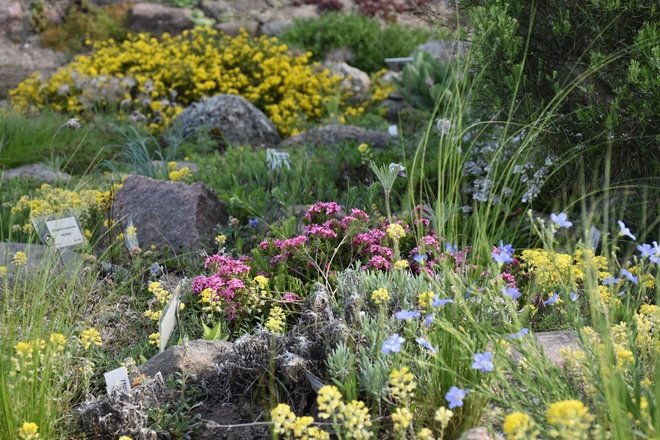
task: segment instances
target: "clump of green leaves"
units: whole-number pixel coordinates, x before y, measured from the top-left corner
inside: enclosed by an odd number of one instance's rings
[[[431,36],[430,30],[399,25],[389,25],[382,27],[377,20],[360,15],[348,15],[336,13],[330,13],[316,19],[298,21],[283,34],[280,39],[290,45],[312,51],[314,60],[323,60],[330,52],[341,49],[349,50],[351,58],[348,63],[367,72],[373,72],[386,67],[384,58],[408,56],[419,44],[428,40]]]

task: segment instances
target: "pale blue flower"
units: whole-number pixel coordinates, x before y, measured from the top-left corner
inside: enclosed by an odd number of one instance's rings
[[[653,246],[648,244],[638,245],[637,249],[640,253],[642,258],[649,258],[653,263],[660,264],[660,246],[657,241],[653,241]]]
[[[395,315],[396,319],[401,320],[409,320],[411,319],[420,317],[420,311],[418,310],[406,311],[408,310],[402,310],[395,313]]]
[[[551,219],[554,224],[559,228],[569,228],[572,226],[572,222],[568,221],[567,218],[567,214],[563,212],[559,214],[551,214]]]
[[[457,245],[449,243],[446,243],[445,246],[445,252],[446,252],[452,255],[456,255],[457,251],[458,253],[458,249]]]
[[[622,280],[619,278],[609,277],[602,280],[601,283],[606,286],[614,285],[620,282]]]
[[[501,293],[506,296],[509,296],[512,300],[516,300],[521,297],[521,292],[516,288],[507,286],[502,288]]]
[[[554,293],[551,297],[544,301],[542,301],[542,304],[546,306],[555,304],[559,299],[559,295],[556,293]]]
[[[427,259],[428,258],[426,254],[421,254],[417,253],[413,255],[413,260],[417,263],[421,265],[425,263]]]
[[[467,391],[459,388],[453,385],[445,395],[445,398],[449,404],[449,409],[452,409],[456,407],[461,407],[463,404],[463,399],[466,397]]]
[[[249,226],[254,229],[255,229],[258,227],[259,221],[257,218],[250,218],[248,222]]]
[[[435,308],[444,306],[449,303],[453,303],[453,299],[448,298],[444,298],[442,299],[435,296],[431,303],[431,306]]]
[[[472,368],[478,370],[482,372],[490,372],[494,370],[493,356],[492,352],[485,352],[481,353],[476,353],[473,357]]]
[[[510,334],[506,337],[509,339],[519,339],[523,337],[528,334],[529,334],[529,329],[527,328],[523,328],[516,333]]]
[[[434,313],[430,313],[426,315],[424,319],[424,326],[429,327],[430,327],[434,319],[435,315]]]
[[[617,222],[619,226],[620,230],[618,234],[620,236],[627,236],[633,240],[636,240],[636,236],[631,233],[630,229],[626,227],[626,226],[622,221],[618,220]]]
[[[406,340],[398,334],[396,333],[391,336],[385,341],[383,342],[381,350],[383,354],[387,355],[391,353],[397,353],[401,351],[401,346]]]
[[[636,285],[638,284],[638,277],[634,276],[631,272],[625,269],[621,269],[621,275],[628,279],[631,282]]]
[[[492,256],[495,261],[499,264],[506,264],[511,263],[514,261],[512,257],[514,250],[511,244],[505,245],[501,242],[500,242],[500,246],[495,248],[492,252]]]
[[[579,295],[575,292],[571,292],[569,295],[570,300],[573,302],[577,301],[579,297]]]
[[[437,351],[426,339],[422,337],[418,337],[417,339],[416,337],[416,341],[419,345],[428,350],[432,353],[436,353]]]

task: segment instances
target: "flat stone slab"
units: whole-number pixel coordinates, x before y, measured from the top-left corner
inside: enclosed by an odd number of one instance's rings
[[[546,356],[555,364],[560,366],[564,363],[560,355],[560,350],[563,348],[569,348],[575,350],[580,350],[579,339],[576,331],[571,330],[560,330],[556,331],[551,331],[535,333],[536,340]]]
[[[221,341],[193,340],[177,346],[171,347],[153,357],[143,365],[139,367],[140,373],[153,377],[160,372],[164,378],[171,376],[176,373],[186,372],[198,375],[207,372],[213,371],[216,360],[219,356],[232,350],[233,346],[232,342]]]

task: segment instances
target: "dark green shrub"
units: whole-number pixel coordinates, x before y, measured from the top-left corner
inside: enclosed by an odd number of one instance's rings
[[[395,25],[381,26],[377,20],[360,15],[347,15],[335,13],[329,13],[317,19],[298,21],[281,36],[281,40],[289,45],[311,51],[315,60],[323,60],[328,53],[340,49],[348,49],[352,55],[349,64],[367,72],[374,72],[385,67],[384,58],[408,56],[421,43],[427,41],[430,37],[430,32],[426,29]]]
[[[551,115],[545,136],[540,140],[538,152],[543,156],[553,153],[564,159],[567,164],[556,177],[554,188],[556,194],[568,189],[576,183],[575,175],[581,162],[593,178],[591,184],[602,187],[606,166],[611,166],[612,183],[657,177],[660,173],[658,157],[660,134],[660,37],[657,24],[659,18],[657,2],[645,0],[580,0],[576,1],[554,0],[540,2],[523,0],[466,0],[461,3],[469,12],[473,32],[471,58],[477,78],[476,91],[480,106],[497,114],[497,118],[526,123],[532,122],[544,115]]]

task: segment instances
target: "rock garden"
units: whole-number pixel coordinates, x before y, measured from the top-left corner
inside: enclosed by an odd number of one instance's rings
[[[0,0],[0,440],[104,439],[113,440],[200,439],[656,439],[660,429],[660,393],[654,377],[660,366],[660,272],[660,36],[655,2],[479,0],[449,1],[399,0],[163,0],[155,3],[112,0]]]

